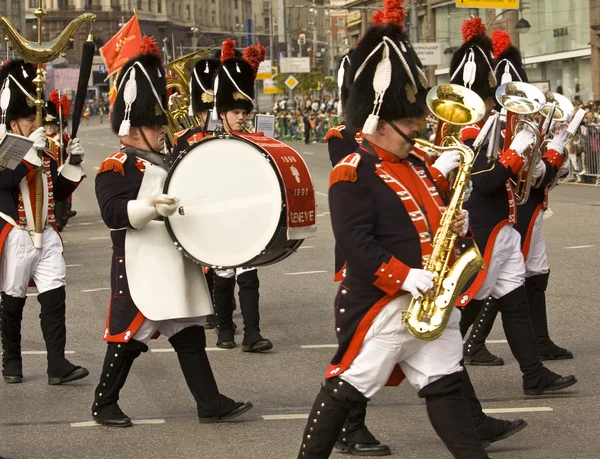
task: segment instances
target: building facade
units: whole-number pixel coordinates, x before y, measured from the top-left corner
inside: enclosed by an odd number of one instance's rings
[[[23,0],[4,0],[0,2],[0,16],[6,17],[21,35],[24,35],[25,29],[25,23],[24,4]],[[8,42],[4,40],[0,40],[0,62],[8,58],[12,58],[12,54]]]

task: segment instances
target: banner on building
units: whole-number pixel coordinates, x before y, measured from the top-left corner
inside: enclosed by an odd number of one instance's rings
[[[415,51],[421,62],[425,66],[433,66],[441,64],[441,56],[442,56],[440,43],[412,43],[413,48]]]
[[[108,76],[115,73],[130,59],[138,54],[142,43],[142,36],[136,13],[132,18],[102,47],[100,48],[100,52],[106,64]]]
[[[456,7],[481,8],[488,8],[511,9],[519,9],[520,0],[456,0]]]

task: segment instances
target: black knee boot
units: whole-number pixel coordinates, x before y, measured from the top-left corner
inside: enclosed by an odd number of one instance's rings
[[[89,375],[88,370],[82,367],[74,365],[65,358],[66,333],[65,316],[66,308],[65,301],[66,295],[64,286],[56,289],[48,291],[38,295],[38,300],[41,306],[40,323],[43,336],[46,345],[48,366],[47,370],[48,378],[48,384],[53,385],[60,384],[81,379]]]
[[[419,391],[419,396],[426,399],[427,412],[432,426],[453,456],[460,459],[479,459],[488,458],[479,436],[473,424],[473,420],[467,402],[462,393],[463,380],[460,372],[445,376],[428,385]]]
[[[536,340],[529,316],[529,308],[525,286],[521,286],[497,300],[498,308],[502,316],[502,322],[506,337],[511,350],[518,362],[523,375],[523,387],[526,395],[538,395],[548,392],[565,388],[575,384],[576,380],[572,375],[563,377],[545,368],[541,362]]]
[[[325,459],[329,458],[338,437],[351,410],[361,403],[366,403],[367,399],[355,387],[337,377],[326,380],[314,402],[303,434],[302,443],[298,457],[300,459]]]
[[[215,274],[213,282],[213,296],[217,325],[218,336],[217,341],[217,346],[226,349],[231,349],[235,347],[233,319],[233,303],[235,284],[235,277],[227,278]]]
[[[124,385],[134,360],[143,352],[147,352],[148,348],[145,344],[133,339],[126,343],[118,343],[110,342],[108,344],[103,366],[99,384],[96,388],[92,411],[93,419],[100,424],[111,427],[128,427],[132,425],[131,419],[123,413],[118,405],[119,395],[120,391]]]
[[[467,402],[473,423],[482,441],[488,443],[492,443],[509,437],[515,434],[527,426],[527,424],[524,420],[520,419],[513,421],[509,421],[498,419],[488,416],[483,412],[481,404],[477,397],[466,368],[459,372],[462,380],[462,394]]]
[[[235,418],[252,408],[252,403],[237,402],[219,393],[217,385],[205,350],[206,340],[204,328],[200,326],[192,326],[184,329],[168,339],[177,354],[179,362],[187,384],[196,401],[199,420],[203,423],[225,421]]]
[[[366,399],[356,406],[350,413],[342,429],[335,446],[340,450],[348,454],[362,456],[379,456],[390,455],[391,451],[388,445],[382,444],[374,437],[365,424],[367,401]]]
[[[21,349],[21,325],[24,306],[27,298],[16,298],[2,292],[0,306],[0,323],[1,339],[3,348],[2,359],[2,374],[6,383],[21,383],[23,379]]]
[[[244,272],[237,277],[239,291],[240,309],[242,314],[244,325],[244,337],[242,345],[242,350],[246,352],[256,352],[270,350],[273,346],[271,341],[262,337],[260,330],[259,296],[259,282],[257,270],[253,270]]]
[[[494,322],[498,312],[495,300],[491,298],[484,300],[472,300],[466,308],[470,307],[473,301],[477,301],[477,305],[481,308],[473,323],[471,331],[464,343],[463,350],[464,360],[467,365],[495,366],[504,365],[503,359],[496,356],[489,352],[485,344],[487,338],[493,327]],[[465,322],[461,320],[461,331],[468,329]]]
[[[550,272],[534,276],[526,279],[525,285],[527,292],[529,304],[529,313],[540,354],[541,360],[552,360],[573,359],[573,354],[564,348],[558,346],[549,338],[545,293],[547,288]]]

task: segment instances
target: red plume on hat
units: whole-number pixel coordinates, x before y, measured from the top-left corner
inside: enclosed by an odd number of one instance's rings
[[[462,31],[463,43],[469,42],[473,37],[486,34],[486,25],[482,21],[481,17],[474,17],[470,19],[463,22],[461,27]]]
[[[266,48],[259,43],[244,48],[242,55],[243,59],[251,66],[254,72],[254,77],[256,77],[260,63],[264,61],[266,56]]]
[[[61,98],[61,102],[62,112],[63,118],[68,118],[71,108],[71,102],[65,93]]]
[[[229,38],[224,42],[223,42],[221,50],[221,58],[220,56],[221,62],[222,62],[230,58],[236,57],[235,56],[235,44],[236,44],[235,40]]]
[[[404,32],[404,25],[407,15],[404,9],[404,0],[384,0],[384,9],[375,11],[371,19],[371,24],[374,26],[383,26],[389,24],[393,24],[399,26]]]
[[[511,37],[509,33],[503,30],[497,29],[492,32],[492,37],[491,35],[493,45],[494,57],[496,60],[508,47],[512,46]]]
[[[142,38],[142,42],[139,53],[140,54],[152,53],[160,56],[160,50],[157,45],[154,36],[148,36],[144,35]]]

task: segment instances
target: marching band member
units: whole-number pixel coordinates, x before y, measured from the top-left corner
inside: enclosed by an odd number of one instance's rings
[[[46,102],[46,113],[44,119],[44,126],[49,142],[54,150],[54,154],[57,159],[62,155],[62,160],[66,159],[66,146],[69,142],[70,138],[66,131],[68,116],[69,118],[71,102],[65,94],[61,98],[57,90],[53,90],[50,94],[49,98]],[[56,201],[54,210],[57,230],[61,232],[68,222],[69,218],[73,217],[78,213],[72,210],[72,193],[66,201]],[[63,133],[60,132],[62,125]]]
[[[571,375],[563,377],[545,368],[541,362],[534,334],[529,317],[527,295],[524,285],[525,267],[520,248],[520,236],[513,226],[516,221],[516,205],[509,179],[516,175],[524,163],[523,156],[531,145],[533,138],[532,132],[522,129],[515,137],[506,151],[490,165],[487,156],[485,143],[476,157],[472,171],[473,193],[465,207],[469,210],[474,237],[483,254],[487,270],[479,272],[472,284],[458,300],[457,305],[463,307],[461,322],[461,331],[464,335],[482,309],[485,315],[474,326],[473,334],[477,335],[485,329],[492,327],[494,314],[490,311],[495,308],[502,314],[502,323],[511,351],[519,363],[523,376],[523,386],[525,395],[539,395],[569,387],[578,381]],[[453,55],[450,68],[451,83],[460,84],[474,91],[485,101],[488,113],[481,123],[485,122],[495,104],[496,77],[494,73],[492,44],[479,17],[463,22],[462,28],[464,45]],[[470,338],[466,340],[464,353],[471,362],[479,360],[494,365],[496,357],[489,355],[477,355],[476,351],[471,351],[473,345]],[[483,124],[464,127],[461,132],[462,142],[471,147]]]
[[[244,352],[260,352],[272,349],[273,343],[261,335],[260,328],[259,299],[259,280],[256,268],[243,267],[235,269],[215,269],[214,288],[214,304],[217,317],[217,327],[218,333],[217,346],[226,349],[233,349],[236,345],[234,337],[235,328],[232,320],[236,277],[239,289],[239,303],[244,325],[244,336],[241,347]],[[222,121],[224,131],[233,135],[244,132],[247,116],[253,110],[254,88],[256,74],[260,61],[264,60],[264,49],[261,45],[246,47],[241,57],[234,50],[235,41],[229,39],[222,44],[221,63],[214,85],[215,94],[213,115],[218,115]]]
[[[107,426],[129,427],[132,421],[118,406],[119,393],[136,358],[148,349],[147,342],[158,333],[167,336],[176,353],[187,384],[196,401],[200,423],[225,421],[235,418],[252,408],[252,404],[237,402],[219,392],[206,352],[205,316],[214,312],[202,269],[173,248],[162,219],[173,214],[178,208],[178,198],[161,194],[172,158],[160,154],[164,147],[167,119],[165,115],[167,101],[166,74],[158,55],[146,53],[130,60],[122,69],[117,82],[118,90],[112,114],[112,128],[121,138],[123,148],[103,161],[96,177],[96,193],[103,220],[110,229],[113,246],[111,269],[111,296],[104,338],[108,343],[100,381],[95,391],[92,413],[94,421]],[[160,273],[159,282],[148,281]]]
[[[81,164],[84,153],[78,139],[73,139],[67,146],[68,158],[59,173],[56,152],[46,149],[46,135],[43,127],[36,126],[36,88],[33,80],[37,74],[35,66],[22,60],[13,60],[6,63],[0,70],[1,99],[8,100],[8,106],[2,110],[2,123],[0,131],[7,131],[30,138],[34,143],[15,170],[5,169],[0,172],[0,288],[3,296],[0,315],[3,352],[3,380],[8,383],[20,383],[23,379],[21,352],[21,324],[28,285],[32,279],[38,290],[38,300],[41,306],[40,323],[44,340],[46,344],[48,365],[48,383],[54,385],[82,379],[90,374],[87,369],[73,364],[65,358],[66,328],[65,319],[66,307],[65,300],[66,270],[61,239],[56,231],[54,213],[54,201],[67,199],[82,181],[84,174]],[[41,240],[35,239],[34,205],[36,193],[36,170],[43,168],[42,180],[46,181],[43,188],[43,234]]]
[[[565,131],[554,137],[548,147],[547,151],[537,164],[534,173],[534,181],[527,202],[517,207],[518,217],[514,227],[520,233],[522,251],[525,262],[525,286],[528,298],[530,318],[536,338],[541,360],[568,359],[574,358],[571,352],[558,346],[550,339],[548,329],[545,294],[550,272],[547,260],[545,241],[543,233],[543,214],[547,207],[548,188],[558,175],[568,173],[568,162],[564,164],[565,150],[568,143]],[[510,37],[505,31],[496,30],[492,33],[495,61],[494,67],[497,80],[503,84],[514,81],[529,82],[521,58],[521,53],[516,47],[512,46]],[[474,323],[486,325],[477,329],[477,333],[472,332],[468,339],[469,351],[475,364],[477,355],[492,355],[485,347],[485,341],[490,331],[497,311],[494,307],[488,310],[488,317],[483,317],[483,309]],[[497,357],[490,362],[498,362],[503,360]],[[489,357],[484,362],[490,363]]]
[[[329,195],[332,224],[337,243],[347,263],[346,277],[341,283],[335,303],[335,318],[339,347],[326,373],[326,380],[315,400],[303,437],[298,458],[328,458],[351,409],[363,404],[387,383],[398,383],[403,373],[426,401],[428,414],[435,430],[454,456],[460,458],[487,458],[464,392],[469,383],[461,366],[462,346],[458,325],[460,313],[455,309],[443,336],[428,344],[411,336],[402,323],[401,313],[409,304],[411,295],[416,297],[433,286],[433,275],[422,269],[422,258],[432,246],[424,242],[419,233],[433,236],[439,224],[444,203],[427,162],[420,152],[413,149],[415,137],[421,132],[425,119],[426,78],[418,66],[416,54],[401,29],[391,23],[370,28],[354,52],[348,78],[353,82],[347,104],[346,119],[354,126],[363,126],[363,141],[357,151],[338,162],[331,174]],[[467,213],[463,212],[456,222],[454,230],[464,235],[468,226]],[[378,112],[371,113],[373,99]]]

